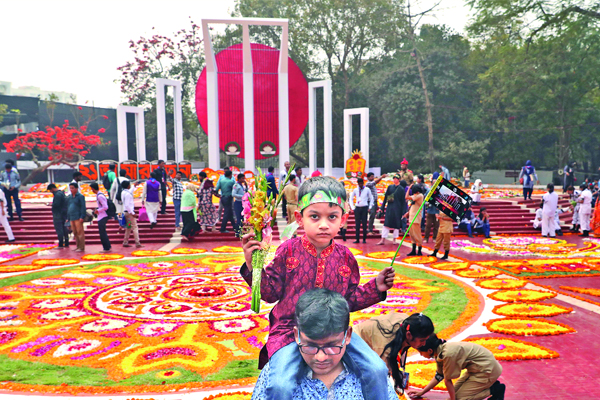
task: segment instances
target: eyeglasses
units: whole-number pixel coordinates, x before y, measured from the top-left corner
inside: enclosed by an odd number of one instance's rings
[[[300,331],[298,331],[298,338],[299,342],[298,345],[302,353],[309,355],[316,355],[322,350],[325,355],[339,355],[344,347],[347,335],[347,331],[346,329],[344,336],[342,345],[336,346],[324,346],[322,347],[318,346],[302,345],[300,342]]]

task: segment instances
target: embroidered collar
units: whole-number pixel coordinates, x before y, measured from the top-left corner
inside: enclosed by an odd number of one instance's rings
[[[317,257],[317,251],[314,245],[310,242],[305,234],[301,239],[301,242],[305,250],[310,254],[315,257]],[[335,243],[332,239],[330,245],[321,251],[320,259],[321,258],[325,258],[331,255],[332,254],[335,247]]]

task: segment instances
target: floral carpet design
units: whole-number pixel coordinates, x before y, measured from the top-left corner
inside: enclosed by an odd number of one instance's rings
[[[455,240],[451,242],[451,248],[471,253],[495,255],[500,256],[531,256],[561,258],[586,257],[600,257],[600,240],[592,238],[585,239],[583,247],[578,247],[576,244],[568,243],[567,240],[534,236],[520,236],[518,237],[495,237],[483,240],[481,244],[474,243],[469,240]]]
[[[33,254],[56,247],[56,244],[7,244],[0,246],[0,263],[3,263],[26,257]]]
[[[230,373],[239,362],[248,362],[254,367],[260,350],[268,334],[268,313],[273,306],[264,303],[260,314],[250,311],[251,291],[239,274],[239,266],[244,262],[241,254],[204,254],[200,255],[111,261],[89,265],[67,266],[59,269],[39,271],[31,279],[26,275],[9,278],[6,285],[0,279],[0,357],[3,363],[20,363],[18,369],[26,370],[31,363],[45,363],[50,368],[87,368],[102,374],[103,390],[72,378],[70,386],[87,385],[79,393],[135,392],[137,376],[144,375],[144,391],[148,391],[148,385],[179,384],[187,388],[226,385],[257,375],[258,371],[246,376],[227,377],[217,375],[228,368]],[[430,279],[416,279],[397,274],[396,284],[389,292],[385,302],[352,314],[352,324],[391,310],[408,313],[424,311],[432,300],[432,294],[444,292],[449,283],[432,274]],[[361,281],[365,283],[377,275],[378,270],[361,262]],[[46,386],[38,385],[31,390],[56,393],[60,381]],[[26,384],[8,383],[20,390],[26,390]],[[383,269],[388,263],[379,263]]]

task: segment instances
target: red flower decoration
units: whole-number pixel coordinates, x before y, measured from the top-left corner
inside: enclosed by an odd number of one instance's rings
[[[105,128],[102,128],[98,129],[98,132],[101,133],[105,133],[106,129],[105,131]]]

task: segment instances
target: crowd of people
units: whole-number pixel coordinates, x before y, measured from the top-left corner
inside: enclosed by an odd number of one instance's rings
[[[356,325],[350,325],[350,313],[372,306],[386,299],[388,290],[394,286],[395,272],[392,267],[385,268],[373,279],[361,286],[358,263],[349,249],[333,240],[348,218],[346,191],[342,182],[323,176],[308,179],[296,192],[301,208],[295,210],[296,220],[305,232],[305,236],[288,239],[279,246],[272,261],[261,270],[260,294],[267,303],[276,303],[270,314],[268,339],[259,356],[260,374],[252,395],[253,400],[332,398],[395,400],[408,389],[410,382],[406,369],[407,350],[414,348],[424,357],[436,359],[437,370],[430,384],[422,390],[412,390],[405,393],[413,398],[421,397],[438,383],[444,380],[451,400],[484,399],[503,400],[506,386],[498,381],[503,369],[490,351],[474,343],[448,342],[436,337],[434,322],[424,314],[407,315],[394,312],[379,315]],[[261,246],[252,232],[242,236],[245,263],[240,267],[240,274],[250,287],[253,281],[252,252]],[[364,212],[369,210],[371,193],[363,184],[352,194],[359,197],[356,207],[364,207],[361,225],[365,222]],[[417,205],[423,196],[420,185],[412,183],[406,193],[402,190],[400,197]]]

